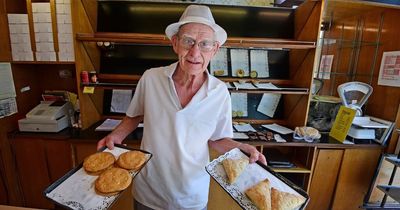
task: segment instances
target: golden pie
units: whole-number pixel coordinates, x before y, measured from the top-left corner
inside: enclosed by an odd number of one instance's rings
[[[102,173],[100,175],[96,180],[95,183],[95,189],[98,194],[107,196],[116,194],[125,189],[128,188],[132,181],[132,177],[129,172],[125,169],[119,168],[113,168],[115,167],[108,169]]]
[[[249,164],[249,160],[244,158],[236,159],[226,158],[228,159],[223,160],[222,163],[226,173],[228,177],[228,182],[231,184],[235,182],[236,180],[244,170],[247,165]]]
[[[127,151],[129,152],[125,152],[120,155],[117,161],[117,165],[122,168],[129,170],[135,171],[139,170],[141,166],[145,163],[147,159],[146,154],[140,151]]]
[[[266,180],[262,181],[255,185],[245,191],[245,193],[255,205],[258,209],[263,210],[271,210],[271,195],[270,182],[267,178]]]
[[[84,170],[88,173],[93,175],[97,175],[109,168],[112,167],[115,161],[115,158],[113,154],[109,152],[99,152],[89,156],[84,160],[83,165]]]
[[[305,200],[305,198],[301,196],[292,194],[287,192],[283,192],[276,189],[272,187],[271,192],[271,204],[272,210],[291,210],[301,205]]]

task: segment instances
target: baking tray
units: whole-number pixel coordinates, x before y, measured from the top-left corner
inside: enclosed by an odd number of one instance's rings
[[[227,176],[223,167],[222,162],[224,159],[231,158],[235,159],[238,158],[248,158],[248,155],[244,153],[236,148],[213,160],[206,166],[206,170],[210,175],[243,209],[248,210],[256,210],[258,209],[250,200],[245,194],[244,191],[249,188],[253,186],[259,182],[268,178],[270,182],[271,186],[279,190],[302,196],[305,198],[305,202],[300,206],[295,209],[304,210],[309,201],[309,197],[307,193],[302,189],[294,184],[290,181],[281,175],[275,172],[269,167],[262,164],[258,162],[253,164],[249,164],[242,173],[233,184],[229,184],[228,181]]]
[[[67,209],[80,210],[98,210],[107,209],[112,206],[119,196],[121,195],[122,191],[116,195],[110,196],[103,196],[96,194],[94,187],[94,183],[98,176],[91,175],[87,174],[83,168],[83,162],[81,164],[67,173],[48,187],[43,191],[44,196],[59,205]],[[107,151],[112,153],[117,158],[124,152],[133,150],[137,150],[147,154],[147,160],[137,172],[130,172],[133,179],[138,174],[151,158],[152,154],[143,150],[133,149],[122,145],[116,144],[113,150],[104,147],[99,151]]]

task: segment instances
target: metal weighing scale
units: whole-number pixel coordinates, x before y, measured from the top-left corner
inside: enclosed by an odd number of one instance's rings
[[[366,102],[372,93],[373,89],[370,85],[360,82],[350,82],[339,85],[337,90],[343,105],[356,110],[356,116],[353,121],[350,129],[347,135],[355,139],[375,139],[375,128],[388,128],[389,126],[376,121],[367,116],[363,116],[362,107]]]

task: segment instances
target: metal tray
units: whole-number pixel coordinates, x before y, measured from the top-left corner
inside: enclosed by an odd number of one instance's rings
[[[209,163],[206,167],[206,170],[211,176],[243,209],[250,210],[257,210],[257,208],[248,198],[245,194],[244,191],[259,182],[268,178],[271,184],[271,186],[279,190],[302,196],[305,198],[305,202],[300,206],[295,209],[304,209],[309,201],[309,197],[307,193],[302,189],[294,184],[290,181],[281,175],[273,171],[271,168],[260,163],[249,164],[246,168],[238,178],[235,183],[231,184],[228,183],[227,176],[223,167],[222,162],[224,159],[231,158],[248,158],[248,155],[244,153],[239,149],[235,148],[214,160]]]
[[[83,168],[83,162],[81,164],[67,173],[44,190],[44,196],[57,204],[67,209],[80,210],[98,210],[107,209],[113,205],[122,192],[112,196],[102,196],[95,193],[94,186],[94,181],[99,177],[87,174]],[[105,147],[102,148],[101,151],[107,151],[112,153],[117,158],[124,152],[132,150],[137,150],[121,145],[115,145],[115,147],[112,151]],[[147,160],[137,172],[130,172],[133,179],[138,174],[151,158],[152,154],[146,151],[138,150],[144,153],[148,156]]]

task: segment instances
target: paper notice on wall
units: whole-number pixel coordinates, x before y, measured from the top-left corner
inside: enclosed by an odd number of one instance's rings
[[[232,76],[235,77],[248,77],[249,75],[249,60],[248,51],[244,49],[231,49],[230,52]]]
[[[227,48],[220,48],[214,57],[210,62],[210,70],[212,75],[217,76],[228,76],[228,65],[227,52]]]
[[[396,87],[400,87],[400,51],[393,51],[389,52],[384,52],[383,55],[380,68],[378,81],[378,85],[392,86]]]
[[[11,67],[11,64],[9,63],[0,63],[0,99],[5,99],[13,97],[16,97],[16,95],[13,78]]]
[[[17,113],[17,108],[16,99],[15,97],[11,97],[11,98],[4,99],[0,99],[0,118],[1,118],[12,115],[12,114]]]
[[[332,66],[334,55],[323,55],[322,54],[321,59],[319,70],[318,78],[323,79],[330,79],[330,77]]]
[[[232,111],[232,116],[235,117],[246,117],[248,116],[247,107],[247,94],[245,93],[231,93]]]
[[[264,93],[257,108],[257,111],[266,115],[272,118],[274,115],[276,110],[279,103],[280,97],[281,99],[281,94]]]
[[[112,92],[112,97],[110,111],[112,112],[121,113],[125,113],[127,110],[130,104],[132,96],[132,90],[126,90],[114,89]]]
[[[269,72],[268,55],[268,51],[266,50],[250,50],[250,59],[251,71],[256,71],[257,73],[257,77],[260,78],[264,78],[269,77]]]

